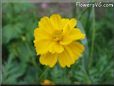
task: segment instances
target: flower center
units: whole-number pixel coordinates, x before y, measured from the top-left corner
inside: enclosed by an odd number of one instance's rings
[[[62,40],[63,36],[62,35],[62,31],[61,30],[59,31],[55,31],[53,35],[53,40],[57,42],[60,42]]]

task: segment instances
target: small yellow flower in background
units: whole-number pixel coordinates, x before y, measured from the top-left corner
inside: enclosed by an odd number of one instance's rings
[[[47,86],[55,85],[49,80],[45,80],[40,84],[45,85],[49,85]]]
[[[41,18],[41,20],[39,22],[38,26],[34,31],[34,36],[35,38],[34,43],[36,50],[37,54],[41,56],[40,57],[39,60],[41,64],[46,65],[50,67],[53,67],[58,61],[61,67],[65,67],[65,66],[69,67],[73,64],[74,64],[76,60],[78,60],[84,50],[84,46],[77,40],[81,40],[85,38],[85,34],[82,33],[79,28],[75,27],[77,24],[77,20],[74,18],[69,19],[67,18],[63,18],[58,14],[53,14],[52,16],[48,17],[44,16],[46,17]]]

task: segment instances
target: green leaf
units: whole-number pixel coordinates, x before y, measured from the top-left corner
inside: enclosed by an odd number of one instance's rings
[[[13,83],[14,84],[18,82],[18,78],[22,76],[25,72],[26,68],[26,65],[22,64],[20,64],[14,61],[13,55],[9,55],[11,56],[7,59],[9,60],[3,65],[2,75],[3,73],[3,81],[2,79],[3,82],[1,83],[6,84],[12,84]]]
[[[3,43],[8,43],[10,40],[20,38],[22,34],[22,24],[18,23],[13,25],[9,24],[3,27]]]

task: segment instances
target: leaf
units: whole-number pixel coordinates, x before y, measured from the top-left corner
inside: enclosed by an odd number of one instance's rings
[[[83,56],[81,60],[82,60],[82,66],[84,66],[84,67],[87,71],[88,67],[88,65],[89,61],[88,63],[89,56],[89,52],[88,41],[86,33],[84,28],[81,22],[79,20],[78,23],[77,27],[81,28],[80,29],[85,35],[86,36],[85,39],[81,41],[84,45],[85,47],[84,55]]]
[[[19,59],[23,62],[30,62],[32,58],[35,58],[35,50],[34,52],[33,47],[31,47],[28,43],[24,42],[20,43],[19,42],[16,46],[18,47],[16,47],[18,54]]]
[[[18,82],[18,78],[23,75],[26,69],[26,65],[22,64],[19,64],[15,62],[12,54],[11,54],[9,59],[8,57],[8,61],[3,65],[2,75],[3,73],[3,81],[2,79],[3,82],[1,83],[5,84],[9,84],[16,83]]]
[[[22,30],[21,27],[22,29],[22,24],[18,23],[14,25],[9,24],[3,27],[3,43],[8,43],[10,40],[20,38],[22,34]]]

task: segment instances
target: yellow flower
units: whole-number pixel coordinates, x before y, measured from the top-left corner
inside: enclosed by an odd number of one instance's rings
[[[41,64],[46,65],[50,67],[53,67],[58,61],[61,67],[66,67],[64,66],[70,67],[70,65],[75,63],[75,61],[79,59],[80,56],[84,50],[84,46],[77,41],[85,38],[85,34],[82,33],[79,29],[80,28],[75,27],[77,24],[77,20],[74,18],[69,19],[67,18],[63,18],[58,14],[53,14],[52,16],[48,17],[44,16],[46,17],[41,18],[41,20],[39,22],[38,26],[34,31],[34,36],[35,38],[34,43],[36,50],[37,54],[40,55],[40,59],[39,59]]]
[[[53,85],[55,85],[49,80],[44,80],[43,83],[40,83],[45,86],[46,85],[50,86]]]

